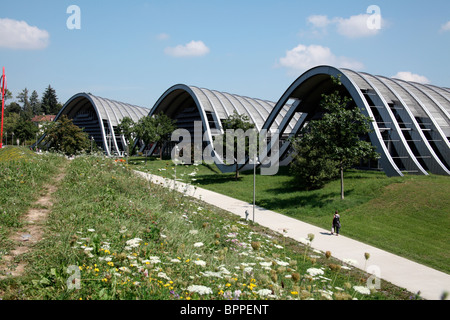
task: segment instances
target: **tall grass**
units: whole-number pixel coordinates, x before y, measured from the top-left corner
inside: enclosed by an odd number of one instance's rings
[[[66,172],[66,177],[55,195],[56,199],[45,229],[46,236],[26,257],[29,262],[26,276],[0,282],[0,295],[3,291],[3,299],[54,299],[59,300],[80,299],[84,300],[119,299],[183,300],[198,299],[214,300],[305,299],[408,299],[410,294],[383,281],[381,289],[372,291],[365,289],[366,275],[348,265],[339,262],[321,252],[305,251],[305,247],[278,234],[181,194],[172,192],[139,178],[122,162],[92,157],[80,157],[70,162]]]
[[[21,218],[39,196],[45,183],[56,173],[58,168],[64,160],[60,156],[52,154],[43,155],[39,157],[26,148],[10,147],[0,149],[0,258],[8,252],[12,247],[12,243],[9,239],[9,235],[13,232],[23,227],[26,222]]]

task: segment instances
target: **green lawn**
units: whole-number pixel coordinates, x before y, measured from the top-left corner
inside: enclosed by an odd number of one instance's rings
[[[263,207],[330,230],[332,215],[336,209],[341,213],[342,227],[341,234],[430,266],[450,274],[450,251],[448,246],[450,238],[448,231],[450,227],[450,177],[432,175],[428,176],[412,176],[388,178],[384,173],[352,170],[345,173],[345,200],[340,200],[340,180],[329,182],[323,189],[314,191],[302,191],[297,189],[287,168],[281,168],[277,176],[256,176],[256,204]],[[216,192],[249,202],[253,202],[253,172],[242,173],[239,181],[235,181],[233,174],[221,174],[214,165],[187,166],[177,165],[177,178]],[[175,167],[171,160],[161,161],[153,158],[146,162],[141,158],[131,158],[130,165],[134,168],[167,177],[174,178]],[[195,171],[195,175],[188,175]]]

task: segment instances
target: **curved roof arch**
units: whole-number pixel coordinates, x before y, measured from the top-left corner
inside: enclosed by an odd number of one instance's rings
[[[122,154],[125,149],[126,142],[124,138],[116,132],[116,128],[124,117],[129,117],[136,122],[141,118],[148,114],[149,109],[108,99],[96,96],[89,93],[78,93],[71,97],[64,105],[54,119],[55,123],[61,116],[65,115],[78,126],[84,129],[97,144],[102,147],[106,154],[110,156],[114,153],[118,154]],[[41,142],[45,136],[38,141]]]
[[[214,141],[213,137],[223,133],[222,121],[227,118],[235,112],[239,114],[247,115],[251,123],[253,123],[258,132],[262,129],[267,117],[276,103],[267,101],[214,90],[181,84],[177,84],[168,89],[158,100],[149,113],[149,116],[162,112],[171,117],[176,118],[177,113],[183,112],[183,108],[195,106],[203,127],[203,141],[207,143],[216,164],[222,172],[229,172],[234,170],[234,166],[224,164],[223,160],[214,151]],[[282,113],[276,117],[276,123],[281,123],[282,119]],[[288,131],[294,128],[289,126]]]
[[[406,82],[328,66],[318,66],[307,71],[297,79],[291,85],[282,96],[265,123],[264,128],[269,128],[288,99],[295,98],[300,102],[295,108],[304,114],[309,114],[305,119],[305,123],[299,123],[294,133],[298,132],[308,121],[313,118],[318,109],[321,94],[336,89],[330,77],[340,77],[341,82],[347,93],[357,105],[363,114],[372,118],[372,131],[369,135],[371,142],[377,149],[381,156],[380,161],[383,169],[388,176],[402,175],[406,172],[425,174],[429,172],[450,175],[450,147],[448,139],[450,132],[446,131],[449,119],[447,110],[450,106],[445,91],[439,88]],[[288,148],[284,147],[284,152],[288,152]]]

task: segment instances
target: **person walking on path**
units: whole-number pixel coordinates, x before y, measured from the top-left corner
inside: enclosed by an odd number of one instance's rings
[[[339,216],[338,211],[335,211],[335,213],[333,217],[332,227],[332,231],[331,234],[334,234],[335,231],[336,235],[338,237],[341,226],[340,219],[340,214]]]

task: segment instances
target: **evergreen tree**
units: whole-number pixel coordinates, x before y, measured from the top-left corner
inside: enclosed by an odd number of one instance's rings
[[[53,88],[49,85],[45,91],[42,98],[42,104],[41,102],[42,111],[47,115],[55,115],[59,112],[61,108],[61,104],[58,103],[56,92]]]
[[[42,111],[41,110],[41,104],[39,100],[38,94],[35,89],[31,94],[30,98],[30,102],[31,108],[33,115],[40,115]]]
[[[22,104],[21,107],[22,110],[21,115],[25,118],[30,120],[33,114],[31,104],[29,98],[29,93],[27,88],[26,88],[21,92],[17,95],[17,97],[18,101]]]

